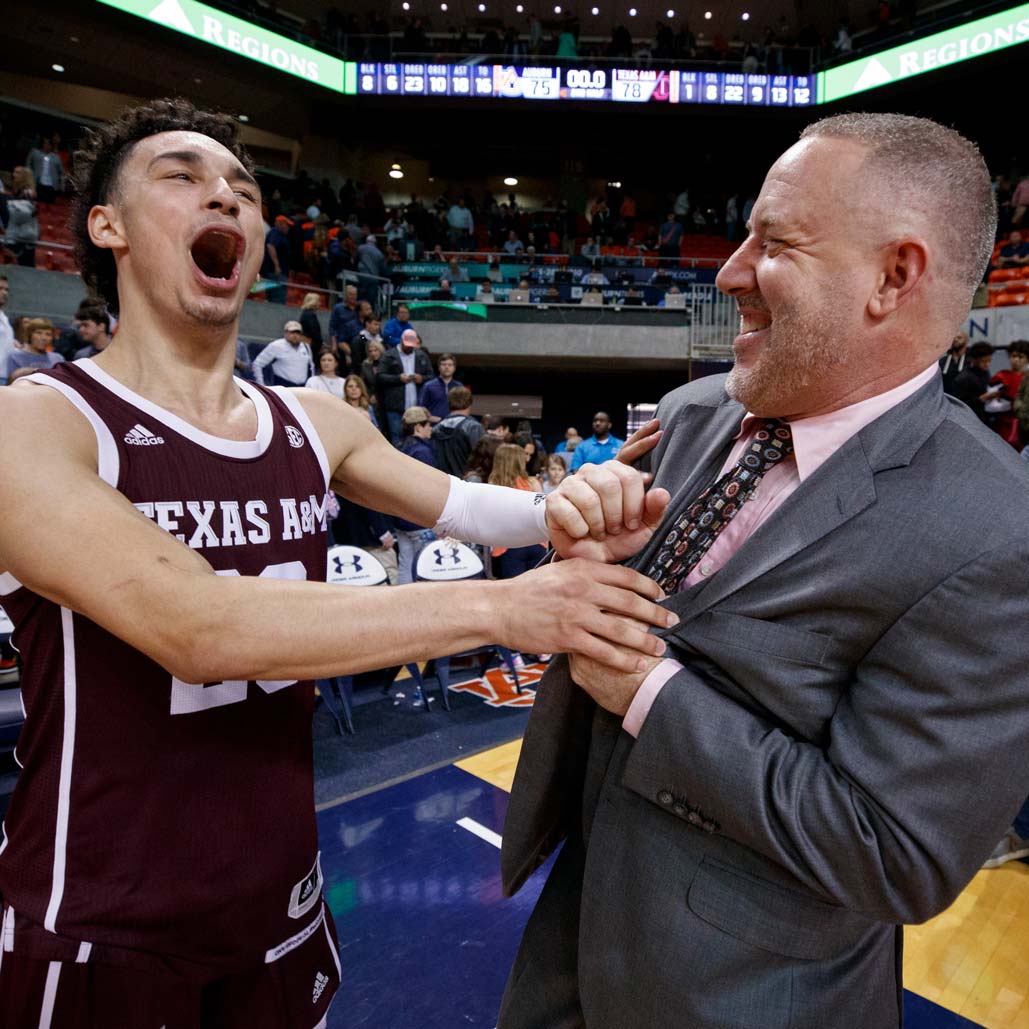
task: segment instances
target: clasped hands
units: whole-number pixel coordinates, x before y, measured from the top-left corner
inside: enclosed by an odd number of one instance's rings
[[[664,655],[665,643],[649,631],[651,626],[666,628],[674,625],[678,617],[655,603],[665,597],[657,583],[642,574],[616,564],[636,554],[647,543],[662,520],[670,498],[665,489],[644,490],[651,477],[630,466],[659,442],[661,434],[657,420],[648,423],[627,440],[616,461],[582,466],[575,475],[567,477],[547,498],[547,519],[551,542],[562,561],[550,564],[550,574],[572,581],[584,610],[561,626],[561,636],[549,650],[568,653],[573,679],[603,707],[623,717],[643,681]],[[567,584],[562,580],[549,588],[562,591]]]

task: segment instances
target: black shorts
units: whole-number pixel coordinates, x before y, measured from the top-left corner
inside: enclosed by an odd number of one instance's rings
[[[5,906],[0,942],[0,1026],[22,1029],[207,1029],[324,1029],[330,1003],[341,981],[336,931],[329,909],[323,902],[321,913],[300,932],[266,954],[263,964],[200,984],[156,967],[143,968],[95,959],[88,944],[77,945],[74,953],[64,953],[59,961],[40,956],[40,927],[27,923]],[[62,938],[47,934],[55,946],[75,944]],[[19,951],[19,936],[27,944]]]

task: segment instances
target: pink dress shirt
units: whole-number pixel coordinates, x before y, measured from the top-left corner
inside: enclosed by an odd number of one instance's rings
[[[940,371],[935,361],[932,366],[898,387],[828,414],[789,421],[794,445],[794,455],[769,469],[750,500],[745,503],[684,581],[683,588],[691,587],[718,572],[740,548],[749,536],[777,510],[800,484],[806,480],[848,440],[863,428],[924,386]],[[665,659],[653,669],[641,685],[623,720],[623,728],[633,736],[637,736],[658,694],[671,677],[684,667],[675,659]],[[719,478],[733,466],[750,441],[750,437],[761,419],[747,412],[735,443],[719,474]]]

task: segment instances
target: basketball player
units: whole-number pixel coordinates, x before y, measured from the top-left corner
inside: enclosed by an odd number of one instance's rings
[[[262,388],[232,378],[239,314],[263,255],[260,193],[231,122],[175,100],[134,109],[98,132],[77,157],[79,204],[75,222],[83,278],[121,315],[117,339],[100,355],[35,375],[0,393],[0,599],[16,625],[26,717],[18,748],[21,771],[0,842],[0,1026],[123,1029],[311,1029],[322,1024],[341,975],[332,919],[324,902],[312,800],[312,678],[373,669],[500,641],[514,649],[577,650],[624,668],[664,649],[645,624],[668,625],[655,584],[630,570],[582,558],[618,561],[639,547],[660,519],[665,497],[644,501],[639,475],[626,468],[591,490],[585,480],[550,506],[528,493],[465,484],[398,454],[359,414],[326,393]],[[549,534],[566,560],[506,582],[417,585],[358,591],[311,581],[325,579],[326,495],[333,489],[360,503],[475,542],[518,547]],[[420,600],[419,619],[400,616]],[[323,624],[346,626],[341,634],[324,634]],[[612,644],[634,649],[626,659]]]

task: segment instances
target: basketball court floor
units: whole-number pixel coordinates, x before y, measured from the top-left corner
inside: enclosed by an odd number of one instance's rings
[[[493,1028],[502,991],[523,928],[541,888],[548,863],[513,900],[501,897],[498,847],[521,741],[515,740],[457,762],[438,767],[353,798],[330,799],[320,805],[318,815],[327,897],[339,929],[343,984],[328,1018],[329,1029],[456,1029],[460,1027]],[[1029,1029],[1029,864],[1015,861],[996,870],[980,872],[950,909],[925,925],[907,929],[905,954],[906,1024],[910,1029]],[[457,687],[499,710],[509,703],[525,705],[532,695],[516,697],[506,674],[495,670],[486,679]],[[446,712],[433,711],[432,719],[446,719]]]

